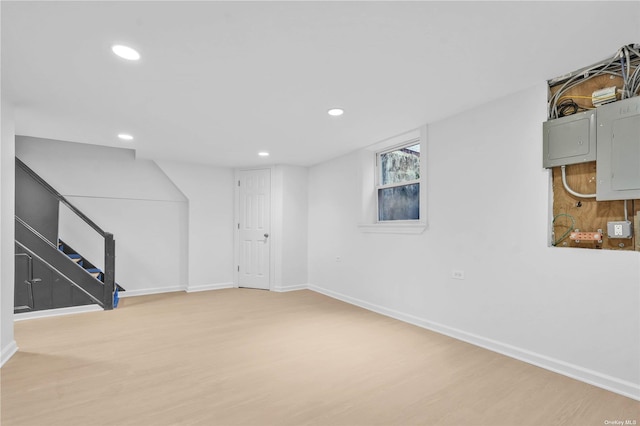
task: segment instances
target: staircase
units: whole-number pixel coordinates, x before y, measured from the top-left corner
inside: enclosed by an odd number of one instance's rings
[[[98,268],[62,240],[58,239],[58,249],[68,257],[74,263],[82,268],[93,277],[104,284],[105,275],[103,271]],[[116,283],[115,283],[114,303],[118,293],[126,290]],[[116,302],[113,307],[116,307]]]
[[[19,313],[92,304],[96,304],[107,310],[117,307],[119,291],[125,290],[115,282],[115,241],[112,234],[104,231],[20,160],[16,157],[16,205],[15,228],[15,291],[14,312]],[[91,232],[97,232],[104,241],[104,271],[58,237],[59,221],[59,209],[61,205],[65,206],[88,226]]]
[[[102,271],[80,255],[62,240],[58,240],[58,249],[65,254],[75,263],[86,271],[92,276],[102,282],[104,282],[104,275]]]

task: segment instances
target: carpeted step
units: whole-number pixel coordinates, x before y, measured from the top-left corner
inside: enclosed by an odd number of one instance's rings
[[[84,269],[88,272],[95,278],[99,280],[103,280],[101,278],[103,273],[100,269],[96,268],[86,268],[88,269]]]
[[[82,266],[83,262],[82,261],[82,256],[76,253],[71,253],[73,254],[67,254],[68,257],[76,263]]]

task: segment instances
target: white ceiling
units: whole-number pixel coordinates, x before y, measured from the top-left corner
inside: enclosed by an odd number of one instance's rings
[[[16,134],[135,149],[140,157],[170,159],[237,167],[264,164],[314,164],[451,115],[609,57],[624,44],[640,42],[640,2],[252,2],[50,2],[2,1],[2,95],[15,105]],[[135,64],[112,55],[110,46],[116,42],[138,48],[143,58]],[[347,111],[341,118],[328,117],[326,110],[339,105]],[[120,142],[115,135],[126,131],[136,136],[134,142]],[[267,160],[256,156],[261,149],[272,152]]]

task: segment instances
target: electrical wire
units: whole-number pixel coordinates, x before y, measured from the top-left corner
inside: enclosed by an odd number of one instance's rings
[[[611,66],[619,54],[615,54],[609,61],[604,64],[599,64],[591,67],[585,70],[581,73],[573,76],[567,80],[551,98],[549,103],[550,107],[549,118],[557,118],[557,102],[559,97],[571,88],[595,77],[602,74],[604,70]],[[581,78],[582,80],[575,82]]]
[[[566,99],[570,99],[574,98],[579,99],[586,99],[591,100],[592,98],[592,96],[588,96],[572,95],[565,95],[567,96],[562,96],[557,100]]]
[[[576,81],[575,80],[578,76],[574,76],[573,80],[568,81],[558,92],[556,92],[557,98],[552,97],[550,104],[551,105],[550,118],[558,118],[557,103],[560,95],[590,79],[594,78],[600,75],[610,73],[616,76],[619,76],[619,73],[612,72],[603,70],[598,70],[593,73],[595,74],[588,75],[588,71],[585,75],[582,80]],[[573,84],[568,84],[571,82]]]
[[[608,74],[617,77],[621,77],[623,81],[623,86],[621,90],[621,99],[628,98],[640,94],[640,52],[637,46],[630,44],[622,47],[610,58],[602,62],[580,71],[558,84],[560,85],[559,89],[550,97],[548,104],[548,118],[553,119],[561,117],[560,113],[567,113],[571,111],[565,104],[563,108],[560,108],[563,104],[562,99],[572,97],[565,95],[569,90],[595,77]],[[588,98],[587,96],[583,97],[573,96],[577,99]]]
[[[567,182],[566,177],[566,167],[567,166],[563,165],[561,166],[562,182],[564,187],[566,191],[570,193],[570,194],[580,198],[595,198],[597,194],[585,194],[579,193],[570,188]]]
[[[552,246],[556,246],[557,244],[561,242],[568,237],[575,228],[575,226],[576,222],[574,217],[569,214],[565,213],[560,213],[555,216],[552,221],[552,225],[555,225],[556,220],[560,217],[568,217],[571,221],[572,222],[570,227],[569,228],[561,237],[556,240],[552,242]]]
[[[557,112],[558,117],[562,117],[575,114],[578,112],[583,111],[589,110],[591,108],[587,108],[579,106],[574,100],[569,98],[560,103],[557,107],[558,111]]]
[[[621,73],[623,80],[623,88],[621,96],[621,100],[625,98],[625,89],[627,86],[627,77],[628,71],[626,74],[624,68],[624,64],[625,56],[621,55],[620,61],[621,65]]]
[[[630,80],[628,83],[631,96],[639,95],[638,94],[639,89],[640,91],[640,64],[638,64],[635,69],[633,73],[634,74],[631,74]]]
[[[640,57],[640,51],[635,48],[636,46],[640,46],[640,45],[637,44],[633,45],[629,44],[631,45],[627,45],[628,50],[629,50],[637,56]]]
[[[625,84],[622,96],[623,100],[625,97],[629,97],[632,95],[626,91],[629,87],[630,71],[631,63],[629,51],[628,49],[624,49],[624,52],[626,60],[627,67],[626,74],[622,74],[625,78]]]

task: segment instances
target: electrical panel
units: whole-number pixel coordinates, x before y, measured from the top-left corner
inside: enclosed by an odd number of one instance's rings
[[[543,126],[543,166],[549,170],[553,196],[551,246],[630,251],[640,252],[640,42],[621,46],[611,57],[548,81],[547,121]]]
[[[596,197],[597,201],[608,200],[627,200],[640,198],[640,97],[633,97],[602,106],[597,108],[597,161],[596,166],[597,184]]]
[[[569,116],[543,122],[543,167],[548,168],[565,165],[587,162],[596,160],[596,110],[576,113]]]

